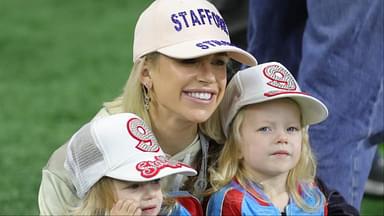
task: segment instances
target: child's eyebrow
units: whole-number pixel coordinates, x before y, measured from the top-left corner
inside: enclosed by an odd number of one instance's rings
[[[122,184],[122,188],[128,188],[133,186],[137,186],[135,185],[140,186],[143,184],[140,182],[135,183],[137,182],[130,182],[128,183],[127,183],[123,185]]]

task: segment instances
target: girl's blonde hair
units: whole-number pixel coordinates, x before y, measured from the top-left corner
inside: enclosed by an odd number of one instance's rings
[[[91,187],[89,191],[84,198],[83,198],[79,207],[72,209],[71,215],[109,215],[109,211],[111,210],[113,206],[116,201],[116,195],[113,183],[113,179],[106,177],[102,177],[96,184]]]
[[[102,177],[96,184],[91,187],[89,191],[86,195],[82,200],[80,206],[75,208],[71,210],[71,215],[110,215],[110,212],[113,206],[118,200],[115,186],[114,185],[114,179],[107,177]],[[162,191],[163,197],[162,209],[161,210],[162,214],[169,215],[173,211],[177,201],[173,198],[165,195],[164,191]]]
[[[149,113],[144,108],[144,88],[141,82],[141,77],[145,64],[152,74],[153,73],[158,71],[158,60],[161,53],[156,52],[145,55],[141,58],[135,62],[133,66],[128,79],[123,90],[123,94],[112,101],[103,103],[105,107],[109,113],[114,113],[129,112],[134,113],[143,119],[150,128],[151,124]],[[219,117],[217,109],[213,114],[208,121],[199,124],[200,131],[206,135],[211,138],[215,138],[219,139],[220,135],[220,128]],[[151,94],[150,90],[148,94]]]
[[[227,140],[226,141],[218,159],[217,163],[209,168],[210,176],[210,181],[212,186],[211,193],[219,190],[220,188],[229,183],[234,179],[235,177],[244,188],[249,188],[251,182],[257,183],[257,182],[241,163],[241,150],[239,145],[241,138],[241,128],[244,121],[245,111],[248,107],[243,107],[237,114],[230,126]],[[302,144],[300,158],[296,166],[289,171],[287,179],[287,188],[288,192],[293,198],[299,207],[307,211],[312,211],[316,210],[320,207],[322,201],[320,195],[312,191],[310,187],[301,187],[301,185],[313,185],[316,173],[316,163],[314,155],[309,144],[308,127],[302,127]],[[301,193],[306,193],[315,197],[316,201],[315,205],[309,205],[302,199]]]

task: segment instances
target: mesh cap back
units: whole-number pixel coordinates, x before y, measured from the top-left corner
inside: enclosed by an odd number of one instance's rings
[[[103,175],[99,172],[97,172],[101,174],[94,173],[93,169],[101,171],[106,170],[106,166],[104,162],[104,158],[102,153],[95,143],[96,143],[93,136],[92,138],[91,127],[89,123],[81,128],[72,138],[70,141],[71,145],[68,146],[68,152],[65,164],[68,168],[70,172],[70,176],[73,183],[77,190],[77,195],[82,198],[84,195],[94,183],[98,181]]]

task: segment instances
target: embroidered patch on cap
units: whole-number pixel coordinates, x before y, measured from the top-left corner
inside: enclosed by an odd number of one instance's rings
[[[162,169],[167,168],[175,169],[180,168],[187,165],[183,164],[182,164],[176,161],[171,160],[167,160],[166,157],[162,156],[155,156],[153,161],[143,161],[139,163],[136,165],[136,169],[140,172],[142,177],[147,178],[151,178],[157,175]]]
[[[288,71],[278,65],[272,65],[265,67],[263,70],[263,74],[264,74],[266,78],[270,80],[267,84],[272,87],[280,89],[289,91],[293,91],[296,90],[296,86],[294,78]]]
[[[267,92],[264,93],[264,96],[269,97],[275,96],[283,94],[289,94],[293,93],[300,94],[304,94],[306,93],[298,92],[294,77],[291,74],[291,73],[284,68],[278,65],[269,65],[263,69],[263,75],[270,81],[266,83],[268,85],[272,87],[278,89],[276,90],[271,90]],[[280,91],[283,90],[285,91]]]
[[[144,152],[157,152],[161,149],[155,137],[150,129],[145,125],[143,121],[137,118],[131,118],[127,123],[127,129],[129,133],[134,139],[138,141],[138,143],[136,146],[137,149]]]

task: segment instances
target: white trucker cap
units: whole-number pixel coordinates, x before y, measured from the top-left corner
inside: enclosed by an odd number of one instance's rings
[[[156,51],[170,57],[180,59],[186,59],[195,58],[211,54],[223,52],[228,53],[229,57],[245,65],[253,66],[257,64],[256,59],[249,53],[231,44],[227,25],[215,6],[206,0],[154,0],[152,4],[142,13],[137,22],[135,30],[133,49],[133,62],[137,61],[142,56]]]
[[[301,91],[299,86],[292,74],[282,65],[276,62],[270,62],[245,69],[236,73],[228,84],[222,103],[220,105],[220,117],[223,131],[226,137],[228,137],[229,127],[234,118],[240,109],[245,106],[281,98],[290,98],[293,100],[301,107],[302,119],[304,125],[309,125],[318,123],[326,119],[328,115],[328,109],[320,100]]]
[[[141,182],[150,181],[174,174],[178,173],[191,176],[198,174],[195,170],[185,164],[175,161],[168,160],[159,145],[153,133],[139,117],[130,113],[121,113],[105,117],[99,118],[92,121],[84,126],[77,132],[71,138],[67,147],[67,154],[65,162],[65,167],[70,174],[70,178],[76,189],[79,198],[83,198],[92,186],[100,179],[105,176],[124,181]]]

